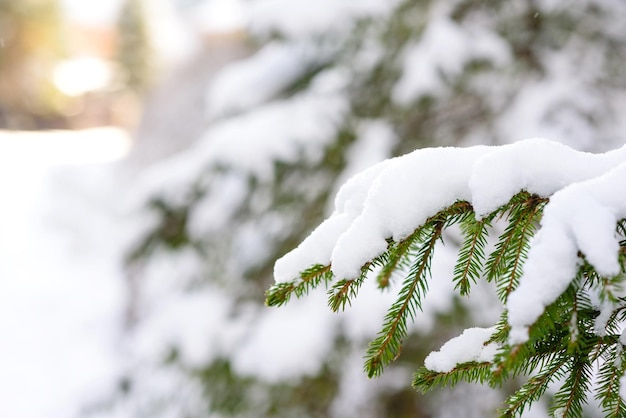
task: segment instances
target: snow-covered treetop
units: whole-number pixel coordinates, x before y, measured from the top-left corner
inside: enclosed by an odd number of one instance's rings
[[[362,282],[375,272],[380,288],[386,287],[393,272],[406,276],[396,301],[389,310],[379,337],[370,344],[365,367],[370,377],[380,374],[383,366],[397,357],[406,333],[407,319],[415,316],[427,294],[431,258],[443,230],[456,223],[460,224],[465,237],[452,278],[435,277],[431,280],[453,280],[461,295],[468,295],[472,284],[483,277],[496,283],[505,312],[500,323],[489,329],[473,328],[449,342],[426,359],[427,373],[445,375],[468,372],[464,365],[471,364],[485,368],[463,377],[467,380],[497,381],[501,374],[529,372],[537,365],[535,356],[556,354],[554,347],[542,355],[540,348],[561,338],[564,359],[576,349],[589,354],[589,345],[617,344],[616,335],[606,342],[606,330],[618,325],[616,312],[624,306],[619,289],[624,271],[626,200],[621,193],[626,187],[626,147],[602,154],[584,153],[545,139],[531,139],[504,146],[448,147],[424,149],[382,162],[351,178],[337,193],[334,212],[297,247],[275,263],[275,284],[268,292],[268,305],[282,305],[294,292],[298,297],[322,282],[329,284],[329,304],[334,311],[346,306],[357,294]],[[508,223],[491,254],[485,259],[486,237],[493,234],[492,222],[503,217]],[[423,373],[418,373],[415,383],[418,387],[431,388]],[[611,321],[600,310],[602,300],[610,302]],[[570,323],[568,332],[563,335],[563,318]],[[520,347],[527,351],[525,355],[516,356]],[[528,363],[511,366],[525,357]]]

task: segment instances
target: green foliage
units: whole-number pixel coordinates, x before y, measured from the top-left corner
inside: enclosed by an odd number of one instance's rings
[[[438,221],[421,229],[415,235],[419,243],[416,247],[415,260],[404,282],[398,298],[386,315],[382,329],[376,339],[371,342],[366,355],[365,370],[369,377],[381,375],[384,366],[395,360],[400,353],[403,341],[407,334],[407,317],[414,318],[417,310],[420,309],[421,303],[428,290],[427,276],[430,270],[430,263],[436,242],[440,239],[443,226],[442,221]]]
[[[199,245],[207,262],[200,280],[219,285],[238,306],[256,302],[270,283],[274,259],[296,246],[323,218],[342,176],[355,160],[351,150],[361,149],[361,122],[380,121],[392,126],[397,139],[389,144],[388,156],[395,156],[427,146],[474,144],[478,139],[493,144],[519,134],[509,123],[521,108],[529,107],[528,92],[545,85],[547,94],[553,82],[562,83],[571,73],[584,97],[599,97],[594,106],[580,106],[566,93],[553,95],[539,114],[542,125],[555,123],[558,132],[563,110],[567,120],[580,121],[599,140],[613,136],[616,102],[603,89],[623,90],[624,39],[612,28],[619,20],[593,3],[582,7],[540,7],[532,1],[512,5],[507,2],[466,0],[451,3],[416,0],[402,0],[389,16],[345,23],[344,30],[355,24],[352,34],[325,33],[321,41],[337,47],[333,55],[311,65],[290,85],[270,99],[269,104],[307,92],[326,76],[338,70],[347,77],[348,114],[339,122],[321,162],[312,164],[308,156],[275,162],[273,182],[250,178],[249,195],[219,230],[199,236],[192,222],[181,222],[184,213],[202,209],[201,199],[169,204],[175,212],[156,210],[163,224],[146,236],[146,246],[139,248],[132,260],[156,259]],[[441,316],[433,329],[419,336],[407,327],[428,295],[431,235],[437,232],[450,247],[447,220],[440,231],[432,226],[436,216],[418,232],[398,242],[389,239],[386,252],[363,266],[359,278],[332,277],[329,265],[312,266],[293,281],[274,286],[266,293],[266,304],[280,307],[293,296],[300,297],[315,287],[327,286],[329,307],[334,311],[346,309],[358,296],[364,281],[374,279],[381,289],[403,288],[408,302],[397,300],[379,337],[381,343],[368,359],[374,376],[403,351],[395,366],[402,369],[420,363],[430,347],[455,332],[441,326]],[[462,232],[461,248],[453,279],[460,297],[453,301],[460,309],[450,314],[449,322],[457,327],[470,319],[464,297],[479,293],[475,284],[490,275],[504,301],[515,285],[542,208],[537,198],[521,193],[514,202],[478,221],[467,202],[458,202],[462,213],[450,218]],[[484,380],[459,373],[435,374],[443,380],[428,380],[424,390],[466,380],[504,387],[505,394],[523,379],[530,382],[550,363],[557,369],[546,374],[546,387],[528,398],[522,388],[517,399],[526,407],[567,374],[565,363],[569,358],[571,325],[580,322],[583,330],[599,312],[581,309],[575,316],[571,310],[559,311],[573,300],[569,294],[550,306],[531,331],[532,343],[507,348],[508,329],[505,315],[492,339],[503,347],[493,366],[467,365]],[[474,57],[455,71],[446,71],[437,60],[420,63],[438,80],[433,89],[398,102],[398,82],[414,70],[406,61],[414,47],[430,49],[428,31],[438,20],[449,21],[468,37],[478,27],[503,42],[512,55],[503,61]],[[392,389],[383,385],[366,402],[370,416],[433,416],[419,413],[430,400],[416,397],[408,408],[399,408],[397,383]],[[261,259],[243,260],[234,242],[246,226],[260,232],[267,252]],[[601,277],[580,259],[586,270],[579,285],[600,290],[603,298],[617,303],[619,279]],[[264,415],[253,401],[267,390],[260,384],[246,401],[252,416],[275,416],[281,407],[286,416],[307,416],[306,412],[288,409],[283,391],[270,392],[284,405]],[[243,411],[218,408],[222,393],[212,392],[207,395],[219,415],[242,417]],[[222,377],[220,368],[207,367],[203,382]],[[271,33],[271,40],[290,45],[289,33]],[[344,360],[363,350],[360,341],[351,341],[350,353]],[[607,354],[616,350],[616,339],[605,337]],[[568,127],[564,135],[575,143],[581,138]],[[382,404],[393,405],[397,414],[379,412]],[[200,187],[210,197],[215,179]],[[562,80],[555,72],[554,62],[567,71]],[[189,280],[180,273],[180,287],[190,287]],[[413,394],[407,384],[401,395],[410,399]],[[503,242],[495,256],[490,243]],[[249,109],[251,114],[264,109],[265,103]],[[149,280],[150,272],[131,283]],[[236,311],[225,325],[239,319]],[[299,382],[294,385],[306,393],[308,389]],[[444,62],[457,53],[451,49]],[[515,415],[524,409],[510,407]],[[509,234],[499,233],[510,225]],[[619,322],[617,313],[610,322]],[[234,122],[238,115],[227,115]]]
[[[465,217],[461,220],[461,226],[465,239],[459,253],[458,261],[455,266],[453,279],[456,288],[462,296],[468,295],[470,290],[471,285],[476,283],[482,275],[482,267],[485,257],[485,247],[487,243],[488,226],[490,225],[491,219],[485,219],[477,221],[471,212],[468,212]]]
[[[345,309],[346,303],[350,304],[351,299],[357,296],[359,288],[369,272],[370,264],[366,264],[362,270],[361,275],[356,279],[344,279],[339,281],[333,286],[329,292],[328,304],[334,312]],[[330,272],[330,265],[329,270]]]
[[[124,85],[137,92],[142,93],[146,91],[151,84],[153,74],[153,54],[146,13],[144,9],[143,0],[126,0],[122,8],[118,22],[119,38],[117,56],[122,74],[122,81]]]
[[[625,417],[626,405],[619,394],[619,381],[626,369],[625,355],[619,336],[621,323],[626,317],[624,299],[616,292],[623,276],[626,228],[624,221],[619,221],[615,231],[620,238],[622,275],[610,278],[600,276],[581,254],[578,272],[565,292],[550,304],[530,328],[528,342],[511,346],[508,340],[510,330],[506,309],[487,343],[495,343],[500,348],[491,362],[464,362],[445,372],[438,372],[422,367],[415,373],[412,386],[424,393],[438,387],[455,385],[461,382],[487,384],[495,388],[508,384],[519,385],[507,399],[499,415],[503,417],[518,417],[534,403],[551,393],[550,414],[560,417],[581,417],[592,393],[605,415],[611,417]],[[414,319],[427,297],[432,256],[446,229],[455,224],[459,224],[463,237],[452,279],[460,296],[469,296],[472,287],[482,278],[495,283],[498,297],[504,305],[510,293],[517,287],[530,245],[548,199],[522,191],[513,197],[508,203],[482,219],[477,219],[469,202],[458,202],[431,217],[409,236],[399,241],[388,239],[388,247],[384,253],[364,265],[359,278],[338,280],[329,290],[329,305],[333,311],[338,311],[357,296],[358,288],[371,276],[375,276],[380,289],[388,288],[392,276],[405,274],[397,298],[388,310],[378,335],[370,344],[365,357],[364,372],[370,377],[378,377],[385,367],[399,357],[408,332],[408,321]],[[292,282],[273,286],[267,293],[267,304],[281,305],[287,302],[291,294],[300,297],[321,280],[328,283],[333,281],[331,266],[316,266]],[[592,297],[599,297],[611,310],[608,315],[592,303]],[[489,237],[497,241],[490,254],[486,254]],[[496,220],[505,223],[497,234]]]
[[[327,417],[330,403],[338,386],[336,371],[326,366],[319,375],[303,378],[300,387],[284,383],[277,383],[269,385],[269,395],[263,392],[264,382],[248,377],[243,377],[237,374],[228,360],[220,359],[205,369],[194,371],[194,376],[202,382],[202,387],[211,400],[211,409],[225,416],[248,417],[256,417],[261,416],[283,418],[298,416],[313,418]],[[193,416],[203,417],[207,415],[199,413]]]
[[[328,282],[332,277],[330,270],[330,266],[315,265],[301,273],[300,281],[295,282],[281,283],[274,286],[270,292],[268,292],[266,302],[268,306],[280,306],[288,302],[292,293],[299,297],[307,293],[311,290],[317,287],[323,282]]]
[[[495,249],[490,255],[485,265],[486,271],[486,277],[488,281],[495,280],[498,288],[498,295],[504,303],[509,294],[516,286],[521,273],[522,265],[526,257],[529,246],[529,240],[535,230],[541,211],[547,200],[521,193],[514,197],[506,208],[506,213],[508,224],[505,230],[500,236]]]
[[[413,386],[417,389],[424,393],[428,392],[432,387],[439,386],[453,386],[463,381],[468,382],[486,383],[491,363],[466,362],[468,363],[459,364],[455,369],[448,373],[442,373],[434,372],[422,367],[416,372],[413,381]]]
[[[625,354],[622,349],[609,351],[604,353],[604,362],[601,367],[598,376],[599,378],[598,385],[606,389],[596,394],[596,399],[599,400],[603,411],[606,415],[613,416],[626,416],[626,405],[623,400],[619,395],[619,380],[624,373],[625,369]]]

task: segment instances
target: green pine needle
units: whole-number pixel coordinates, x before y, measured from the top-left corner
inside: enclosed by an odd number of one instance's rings
[[[413,319],[417,310],[421,308],[421,302],[428,289],[427,278],[430,272],[430,262],[436,242],[440,239],[444,223],[440,220],[421,228],[419,233],[426,239],[419,247],[415,256],[415,262],[410,270],[397,299],[386,314],[382,330],[377,338],[371,342],[367,351],[364,368],[369,378],[379,376],[385,366],[395,360],[400,353],[403,341],[407,334],[407,321],[409,317]]]
[[[379,288],[384,289],[388,288],[390,284],[392,275],[396,272],[407,267],[410,261],[410,248],[414,245],[415,241],[420,235],[419,229],[405,239],[389,246],[386,255],[386,260],[376,278]]]
[[[599,402],[606,417],[626,417],[626,404],[619,393],[620,383],[620,378],[624,375],[626,364],[626,353],[619,342],[614,344],[608,355],[605,355],[604,362],[600,368],[598,375],[596,398]]]
[[[569,360],[569,356],[561,355],[555,357],[541,369],[538,373],[533,376],[518,390],[509,397],[506,402],[507,408],[500,411],[500,417],[516,417],[522,415],[526,407],[528,407],[534,402],[538,401],[547,389],[550,383],[559,379],[565,375],[565,369]]]
[[[423,393],[425,393],[437,387],[452,387],[461,382],[474,382],[483,384],[489,380],[491,363],[485,362],[480,363],[474,362],[468,362],[457,365],[452,371],[443,373],[432,371],[422,366],[414,375],[412,386]]]
[[[485,256],[485,248],[487,244],[488,227],[491,223],[487,218],[480,221],[476,220],[474,214],[470,212],[461,220],[461,226],[465,239],[459,253],[458,260],[455,266],[453,280],[456,288],[462,296],[468,295],[470,290],[470,286],[478,281],[481,277]]]
[[[328,304],[333,312],[336,312],[340,310],[344,310],[346,303],[350,305],[352,299],[356,297],[359,289],[370,271],[371,263],[367,263],[362,267],[360,276],[355,279],[343,279],[334,284],[328,292],[329,297],[328,300]]]
[[[561,382],[562,386],[553,397],[550,411],[554,415],[566,417],[581,417],[594,383],[593,393],[606,417],[626,417],[626,404],[619,394],[620,380],[626,370],[626,350],[620,342],[621,330],[626,319],[626,301],[618,290],[626,277],[626,221],[620,220],[616,227],[616,235],[620,243],[621,274],[609,278],[600,276],[580,253],[578,272],[566,290],[549,305],[529,329],[529,340],[513,347],[508,344],[510,328],[505,310],[489,343],[495,342],[501,347],[491,363],[463,362],[447,373],[435,372],[422,367],[414,374],[413,385],[419,391],[426,392],[436,387],[453,386],[463,381],[499,387],[515,379],[526,379],[525,383],[508,397],[504,409],[499,412],[501,417],[517,417],[543,396],[551,383]],[[535,233],[547,199],[522,192],[484,219],[476,220],[471,204],[460,200],[430,218],[407,237],[398,241],[389,238],[386,251],[363,266],[359,277],[337,281],[328,292],[328,303],[333,311],[344,310],[358,295],[359,289],[372,272],[377,271],[376,278],[379,288],[386,289],[395,275],[406,271],[398,296],[384,318],[382,329],[367,350],[364,368],[369,377],[379,376],[385,367],[399,356],[408,331],[408,321],[414,319],[427,294],[432,256],[445,228],[458,223],[464,236],[454,270],[453,281],[460,295],[469,295],[472,285],[482,278],[495,282],[498,295],[503,304],[517,285],[528,253],[530,240]],[[292,295],[300,297],[319,285],[333,280],[331,266],[315,265],[301,273],[300,277],[290,282],[275,284],[266,292],[266,302],[270,307],[286,304]],[[492,222],[498,216],[505,217],[506,227],[498,237],[494,250],[486,257],[485,252]],[[611,311],[596,324],[600,310],[591,300],[610,303]],[[593,365],[597,365],[595,375]]]
[[[590,392],[592,372],[592,366],[586,355],[577,355],[569,358],[567,366],[567,377],[561,389],[554,395],[553,404],[549,411],[553,417],[558,412],[557,416],[568,417],[583,417],[583,406],[587,401],[587,394]]]
[[[504,231],[501,235],[495,249],[490,255],[485,265],[487,281],[496,281],[499,298],[505,303],[510,293],[515,289],[522,274],[522,268],[528,254],[530,238],[533,236],[547,200],[527,193],[523,192],[515,196],[506,207],[508,211],[508,224]]]
[[[322,282],[328,283],[332,278],[332,273],[329,265],[325,266],[321,265],[315,265],[301,273],[300,278],[289,282],[279,283],[272,286],[266,293],[266,298],[265,302],[267,306],[281,306],[285,304],[289,301],[292,294],[295,294],[298,298],[306,294],[310,291],[319,286]]]

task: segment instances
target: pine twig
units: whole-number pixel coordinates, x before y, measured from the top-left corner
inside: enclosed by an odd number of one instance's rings
[[[270,289],[266,291],[266,298],[265,302],[267,306],[281,306],[285,304],[289,301],[292,294],[299,298],[320,285],[323,282],[329,282],[333,276],[329,265],[316,265],[300,273],[300,278],[289,282],[280,283],[273,285]]]
[[[398,298],[389,310],[385,318],[382,330],[377,338],[371,342],[366,354],[365,370],[369,377],[379,376],[385,366],[394,360],[399,355],[403,341],[407,334],[407,320],[409,316],[413,318],[417,310],[421,308],[421,301],[428,288],[426,279],[429,272],[430,261],[436,242],[440,239],[444,224],[441,220],[420,229],[428,237],[417,251],[416,260],[404,282]]]

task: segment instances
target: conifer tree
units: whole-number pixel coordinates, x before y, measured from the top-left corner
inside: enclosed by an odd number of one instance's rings
[[[133,189],[141,205],[136,214],[146,227],[138,232],[127,261],[132,299],[128,317],[137,339],[153,342],[149,355],[137,348],[141,366],[130,371],[121,388],[127,399],[136,401],[135,416],[200,415],[207,409],[223,416],[388,417],[439,416],[462,402],[465,416],[485,417],[508,397],[508,385],[515,385],[533,365],[522,361],[511,366],[513,381],[492,379],[495,390],[459,384],[439,400],[437,391],[417,397],[407,377],[430,351],[471,325],[492,326],[500,313],[497,308],[518,282],[524,256],[550,194],[521,193],[476,219],[470,198],[456,196],[404,235],[383,237],[382,248],[390,250],[362,260],[363,275],[340,275],[335,283],[327,259],[302,265],[267,295],[268,304],[281,304],[292,294],[309,296],[276,311],[262,305],[275,260],[298,245],[328,214],[337,188],[355,173],[385,158],[436,145],[498,144],[541,134],[579,149],[605,150],[618,142],[620,97],[605,92],[624,85],[618,65],[626,50],[619,29],[624,8],[615,2],[593,0],[576,9],[563,2],[433,1],[327,2],[328,11],[317,4],[287,0],[263,3],[252,15],[252,32],[260,50],[250,58],[225,68],[208,87],[210,126],[192,149],[158,165]],[[423,370],[424,388],[466,377],[485,378],[489,370],[479,368],[434,373]],[[423,179],[435,180],[464,162],[438,158],[428,174],[395,180],[405,186]],[[381,336],[367,349],[398,285],[402,283],[404,269],[408,275],[402,302],[396,304],[384,323],[391,339]],[[451,254],[461,254],[451,287],[426,278],[445,266]],[[325,316],[318,299],[326,299],[323,283],[329,283],[331,308],[345,314]],[[369,352],[367,374],[380,378],[360,381],[360,357]],[[503,317],[493,344],[508,342]],[[491,248],[500,236],[508,237],[494,254]],[[303,270],[311,280],[291,282]],[[189,397],[169,399],[184,387]],[[164,332],[158,323],[176,324]],[[536,357],[537,364],[557,359]],[[448,187],[440,184],[424,196]],[[365,276],[377,273],[377,283]],[[191,343],[209,340],[206,346]]]
[[[150,85],[152,81],[153,71],[153,56],[151,42],[147,24],[148,20],[145,11],[143,0],[125,0],[118,19],[118,33],[117,60],[120,66],[121,77],[123,85],[138,93],[143,93]]]
[[[377,338],[369,343],[364,368],[369,377],[380,376],[384,367],[400,356],[409,321],[420,313],[431,280],[452,280],[460,296],[469,297],[473,285],[482,279],[495,283],[497,296],[505,307],[500,321],[490,328],[470,328],[427,357],[424,366],[415,373],[413,385],[423,392],[462,381],[483,383],[496,387],[520,375],[527,379],[505,402],[501,417],[519,416],[543,395],[551,383],[558,386],[550,408],[552,417],[582,417],[583,407],[592,395],[600,403],[604,416],[619,417],[626,415],[625,391],[620,387],[626,381],[623,348],[624,302],[623,283],[626,271],[626,200],[613,196],[626,182],[626,148],[603,155],[577,153],[539,139],[496,149],[454,149],[424,150],[383,163],[350,180],[339,192],[335,212],[292,252],[276,263],[277,282],[267,293],[267,305],[284,305],[292,295],[301,296],[323,283],[328,287],[328,304],[333,311],[344,310],[357,295],[364,280],[375,280],[383,288],[394,273],[403,277],[396,301],[390,306]],[[430,263],[445,230],[458,224],[464,234],[452,277],[430,277]],[[458,171],[447,175],[434,194],[428,178],[428,161],[437,158],[465,162]],[[504,229],[495,232],[491,226],[496,218],[504,219]],[[487,253],[486,245],[489,235],[497,236],[497,244]],[[411,184],[396,185],[399,179],[413,178]],[[301,270],[297,277],[284,281],[290,272]],[[551,168],[543,165],[549,160],[560,162]],[[405,194],[423,199],[406,200]],[[340,227],[335,226],[338,218],[344,218]],[[381,251],[378,242],[387,244]]]

